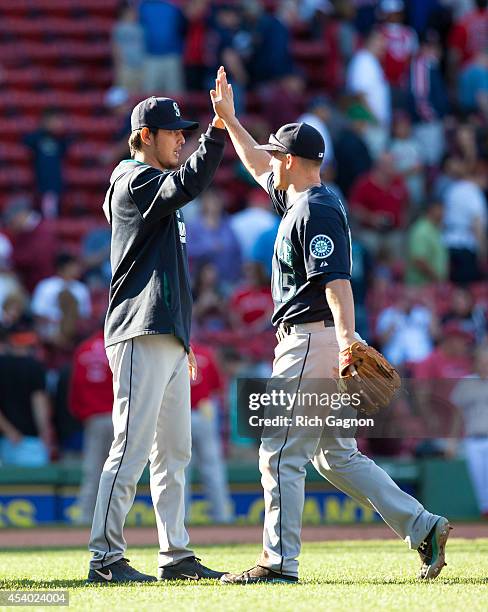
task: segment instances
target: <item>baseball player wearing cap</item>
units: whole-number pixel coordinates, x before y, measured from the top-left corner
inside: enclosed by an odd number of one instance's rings
[[[304,123],[283,125],[269,140],[268,144],[259,147],[235,117],[232,90],[221,67],[217,80],[220,90],[211,92],[215,112],[224,122],[239,157],[256,180],[268,193],[281,220],[275,244],[272,267],[272,290],[275,307],[272,322],[278,329],[272,377],[296,380],[298,391],[305,379],[333,379],[337,369],[339,352],[358,340],[354,325],[354,306],[350,282],[351,272],[351,239],[345,210],[338,197],[320,182],[320,168],[324,153],[324,142],[317,130]],[[310,460],[320,474],[355,500],[376,510],[390,527],[413,548],[418,550],[422,561],[421,578],[436,578],[444,564],[444,550],[449,531],[448,521],[425,510],[419,502],[399,488],[389,476],[371,460],[360,453],[354,438],[337,437],[325,429],[315,437],[290,434],[290,427],[284,427],[282,434],[262,438],[259,455],[265,506],[263,552],[255,567],[240,574],[227,574],[220,579],[225,583],[294,582],[298,581],[301,521],[304,502],[305,466]]]
[[[190,425],[190,372],[197,367],[189,345],[192,302],[187,258],[185,225],[181,209],[209,185],[223,156],[225,133],[223,123],[216,117],[200,140],[200,146],[183,165],[179,165],[180,152],[185,141],[183,130],[195,130],[199,124],[182,119],[178,104],[172,99],[151,97],[137,104],[132,113],[129,145],[133,158],[121,162],[112,174],[103,209],[112,229],[111,252],[112,278],[105,327],[105,346],[113,376],[114,401],[113,410],[114,439],[101,476],[89,547],[93,554],[87,582],[155,581],[156,577],[140,573],[130,566],[125,558],[126,543],[123,534],[123,526],[134,499],[137,483],[148,460],[150,464],[150,488],[155,511],[159,542],[159,579],[183,579],[218,578],[223,574],[204,567],[188,547],[189,538],[184,524],[184,471],[190,459],[191,448]]]

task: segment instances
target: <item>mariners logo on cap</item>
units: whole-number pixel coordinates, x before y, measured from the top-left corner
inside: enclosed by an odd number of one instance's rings
[[[324,259],[328,257],[333,253],[334,249],[334,244],[332,240],[328,235],[320,234],[315,236],[311,239],[309,247],[310,253],[314,258],[319,259]]]
[[[176,116],[180,117],[181,115],[181,113],[178,104],[175,102],[173,102],[173,106],[175,111]]]

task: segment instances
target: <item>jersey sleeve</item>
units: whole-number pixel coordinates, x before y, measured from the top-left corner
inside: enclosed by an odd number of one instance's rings
[[[349,229],[344,214],[335,209],[330,208],[325,212],[318,212],[311,206],[310,215],[304,222],[302,232],[304,263],[307,276],[307,280],[325,284],[337,279],[351,279],[351,246]]]
[[[177,171],[162,171],[150,166],[143,167],[139,172],[135,173],[129,184],[129,193],[144,220],[150,222],[157,222],[162,218],[171,214],[194,199],[198,195],[210,184],[223,156],[225,140],[225,130],[209,126],[207,132],[201,136],[199,147]]]
[[[282,191],[274,189],[274,174],[271,172],[269,175],[267,183],[267,190],[272,202],[274,208],[278,215],[282,218],[285,213],[287,208],[287,198],[286,191]]]

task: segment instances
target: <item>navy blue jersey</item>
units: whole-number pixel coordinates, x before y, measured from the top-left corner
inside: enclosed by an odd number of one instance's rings
[[[268,191],[276,211],[282,218],[275,243],[272,266],[272,292],[275,308],[271,323],[278,325],[283,322],[292,324],[334,320],[325,296],[325,285],[336,279],[350,279],[352,265],[350,232],[346,212],[339,198],[329,189],[323,185],[311,187],[293,202],[288,202],[287,192],[274,189],[272,172],[268,180]]]

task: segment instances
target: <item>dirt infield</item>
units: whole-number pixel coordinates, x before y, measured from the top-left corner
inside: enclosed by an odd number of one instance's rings
[[[86,547],[89,539],[89,530],[85,529],[64,527],[66,528],[7,529],[0,529],[0,549],[12,548],[37,547],[41,548]],[[381,539],[396,539],[395,534],[388,528],[381,524],[362,526],[357,525],[349,526],[309,526],[302,528],[302,541],[372,540]],[[199,526],[189,528],[192,546],[219,544],[219,545],[244,543],[259,544],[262,538],[262,528],[258,526]],[[157,534],[155,528],[127,528],[124,533],[129,546],[157,546]],[[462,523],[456,525],[451,537],[464,538],[488,538],[488,523]]]

